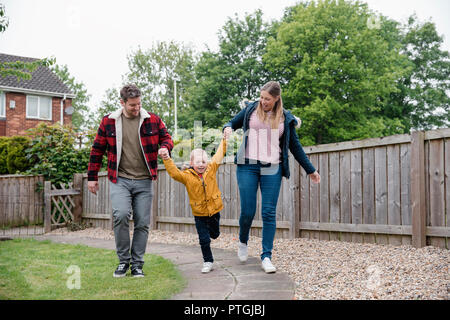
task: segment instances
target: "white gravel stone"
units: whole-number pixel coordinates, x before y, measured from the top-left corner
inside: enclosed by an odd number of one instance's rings
[[[418,249],[411,246],[399,246],[355,243],[334,241],[326,241],[299,238],[295,239],[275,239],[272,260],[279,272],[285,272],[289,274],[296,284],[295,299],[327,299],[360,300],[364,299],[377,300],[448,300],[450,296],[450,279],[449,270],[450,254],[449,250],[429,246]],[[192,245],[198,246],[198,235],[193,233],[152,230],[149,233],[149,243],[162,243]],[[96,228],[90,228],[83,230],[69,233],[66,228],[54,230],[51,234],[63,234],[69,237],[86,237],[106,239],[115,239],[112,231]],[[219,238],[211,242],[212,248],[219,248],[237,251],[238,235],[222,233]],[[261,237],[250,237],[248,244],[249,248],[249,256],[259,257],[261,251]]]

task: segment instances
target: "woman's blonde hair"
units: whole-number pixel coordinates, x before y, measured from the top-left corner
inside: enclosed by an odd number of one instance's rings
[[[262,87],[260,91],[264,91],[268,92],[271,96],[275,97],[279,97],[278,101],[275,104],[272,110],[273,112],[273,116],[269,117],[262,107],[260,101],[258,104],[257,111],[257,115],[259,119],[265,123],[271,122],[270,123],[272,129],[278,129],[280,122],[284,120],[283,108],[283,104],[281,96],[281,87],[279,83],[275,81],[269,81]]]

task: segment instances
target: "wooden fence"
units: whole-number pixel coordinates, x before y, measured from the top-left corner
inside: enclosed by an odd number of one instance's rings
[[[417,247],[428,245],[448,248],[450,235],[450,128],[432,131],[324,145],[306,147],[305,151],[321,174],[321,183],[317,185],[310,182],[304,171],[291,156],[291,179],[283,179],[277,209],[277,238],[305,238],[400,245],[411,244]],[[75,221],[81,220],[91,226],[112,229],[111,208],[109,197],[109,186],[106,172],[100,172],[99,177],[99,190],[96,196],[87,191],[87,174],[75,174],[73,187],[68,190],[55,190],[46,183],[47,189],[43,198],[42,191],[35,192],[37,182],[43,183],[43,177],[9,176],[0,176],[0,236],[5,229],[20,225],[33,225],[35,230],[45,221],[45,230],[71,219],[70,214],[62,221],[56,219],[70,212]],[[194,220],[191,213],[188,196],[183,185],[170,178],[163,166],[159,166],[153,206],[151,229],[188,232],[195,232]],[[221,232],[237,234],[239,229],[240,198],[236,178],[236,164],[226,163],[220,166],[217,174],[224,205],[221,215]],[[252,235],[261,236],[262,226],[260,200],[251,231]],[[44,219],[44,203],[47,213]]]
[[[427,244],[447,248],[450,235],[450,128],[432,131],[370,139],[307,147],[305,151],[321,174],[321,183],[317,185],[310,182],[304,171],[291,156],[291,179],[283,179],[277,209],[277,237],[284,238],[301,237],[305,238],[400,245],[411,244],[419,247]],[[169,177],[163,166],[159,166],[154,200],[151,228],[170,231],[196,232],[185,187]],[[236,179],[236,166],[232,163],[226,163],[218,169],[218,179],[224,205],[221,215],[221,231],[238,234],[240,203]],[[105,171],[98,176],[100,189],[97,196],[87,192],[87,175],[83,175],[83,220],[94,226],[112,229],[108,181]],[[259,200],[257,210],[250,234],[261,237],[262,221]]]
[[[44,181],[43,176],[4,175],[0,177],[0,236],[7,235],[31,235],[43,233],[44,211],[43,191],[42,188]]]

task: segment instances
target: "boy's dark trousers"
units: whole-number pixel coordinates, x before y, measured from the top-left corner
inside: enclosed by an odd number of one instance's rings
[[[210,246],[211,238],[216,239],[220,234],[219,224],[220,220],[220,211],[210,217],[208,216],[194,216],[195,220],[196,229],[199,236],[199,241],[201,248],[203,256],[204,262],[212,262],[214,261]]]

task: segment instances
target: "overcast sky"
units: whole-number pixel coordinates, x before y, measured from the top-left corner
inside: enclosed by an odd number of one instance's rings
[[[126,56],[139,46],[144,49],[152,46],[155,41],[176,41],[190,44],[199,51],[204,50],[206,45],[212,49],[217,49],[217,33],[227,19],[237,13],[240,17],[259,8],[263,11],[265,20],[280,19],[285,8],[300,2],[296,0],[183,0],[144,1],[132,0],[0,0],[6,6],[6,14],[10,20],[9,28],[0,37],[0,53],[39,58],[55,56],[57,64],[68,65],[69,71],[77,80],[83,82],[92,96],[90,104],[92,109],[97,107],[107,89],[121,85],[121,78],[127,71],[127,61]],[[421,21],[432,20],[436,25],[438,33],[444,36],[444,48],[450,52],[450,0],[365,0],[371,9],[399,21],[406,21],[407,17],[415,12]]]

